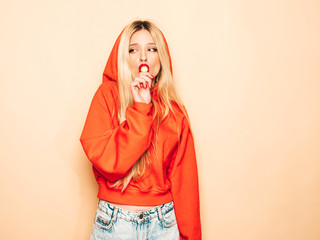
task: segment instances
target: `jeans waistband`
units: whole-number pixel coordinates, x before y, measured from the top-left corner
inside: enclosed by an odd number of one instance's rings
[[[128,221],[138,222],[139,223],[150,220],[154,218],[158,217],[161,222],[163,219],[163,215],[165,214],[174,208],[174,206],[173,201],[170,202],[165,204],[156,206],[153,208],[149,210],[145,211],[130,211],[125,209],[119,208],[104,200],[100,199],[99,200],[98,206],[100,210],[111,216],[113,221],[115,222],[116,218],[124,219]]]

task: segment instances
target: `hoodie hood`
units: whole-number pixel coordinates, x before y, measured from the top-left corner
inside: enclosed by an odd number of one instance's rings
[[[109,81],[113,81],[118,82],[118,50],[121,37],[124,31],[124,29],[123,29],[117,38],[112,49],[107,62],[103,73],[103,77],[102,82]],[[160,31],[164,40],[167,52],[169,57],[171,74],[172,74],[172,63],[167,42],[162,32]],[[155,98],[158,87],[157,83],[151,91],[153,97]]]

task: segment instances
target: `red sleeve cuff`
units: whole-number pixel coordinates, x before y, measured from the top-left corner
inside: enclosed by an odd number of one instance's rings
[[[137,102],[134,101],[132,105],[133,109],[137,110],[139,112],[146,115],[150,112],[152,104],[151,102],[148,104],[149,103]]]

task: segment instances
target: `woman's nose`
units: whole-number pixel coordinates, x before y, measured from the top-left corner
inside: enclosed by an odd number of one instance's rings
[[[140,56],[140,60],[141,62],[145,62],[147,60],[147,56],[145,52],[143,50]]]

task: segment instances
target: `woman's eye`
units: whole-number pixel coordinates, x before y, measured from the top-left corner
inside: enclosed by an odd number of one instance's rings
[[[129,53],[135,52],[137,50],[135,49],[129,49]]]
[[[157,50],[157,48],[150,48],[149,51],[151,51],[156,52]]]

